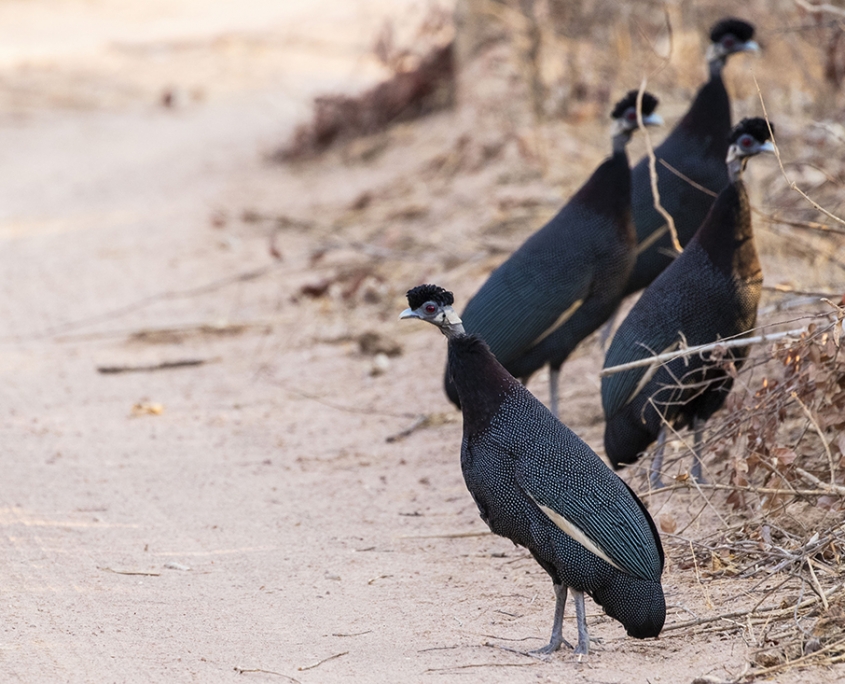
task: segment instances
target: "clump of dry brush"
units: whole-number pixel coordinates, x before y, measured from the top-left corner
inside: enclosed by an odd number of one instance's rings
[[[694,486],[721,519],[720,529],[701,540],[668,534],[668,544],[681,567],[693,568],[704,581],[728,577],[753,581],[742,593],[755,600],[752,608],[670,624],[667,629],[740,633],[750,651],[749,669],[733,681],[745,681],[792,667],[835,663],[845,660],[845,493],[845,298],[837,304],[830,302],[832,313],[818,314],[800,335],[754,354],[740,372],[730,368],[735,377],[735,389],[726,403],[726,410],[711,421],[712,432],[705,445],[721,469],[715,484],[695,485],[682,477],[674,487]]]
[[[455,71],[453,52],[453,32],[450,13],[438,5],[432,5],[414,36],[412,48],[400,48],[395,43],[393,25],[387,22],[375,43],[372,53],[393,75],[357,96],[334,94],[320,95],[314,99],[312,120],[297,127],[288,143],[270,156],[273,161],[286,162],[312,157],[324,151],[336,142],[383,131],[394,123],[416,118],[451,105],[454,99]]]

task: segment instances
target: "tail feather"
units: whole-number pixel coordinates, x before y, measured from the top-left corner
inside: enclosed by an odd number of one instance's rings
[[[607,615],[619,621],[625,628],[630,637],[641,639],[659,636],[664,624],[666,613],[665,599],[662,587],[659,582],[643,580],[619,572],[612,581],[592,594],[593,599],[604,608]]]
[[[622,411],[607,421],[605,428],[604,444],[606,454],[614,469],[619,469],[624,465],[634,463],[656,438],[648,426],[631,418],[626,412]]]

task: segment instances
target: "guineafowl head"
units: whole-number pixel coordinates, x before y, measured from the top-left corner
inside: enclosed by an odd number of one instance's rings
[[[452,307],[454,300],[453,294],[445,289],[435,285],[426,284],[410,289],[406,295],[410,306],[400,314],[400,319],[415,318],[429,322],[436,326],[448,337],[453,337],[464,333],[464,329],[460,318]]]
[[[622,135],[626,136],[626,143],[632,132],[638,128],[636,107],[638,94],[638,90],[631,90],[617,103],[611,113],[613,124],[612,134],[614,137]],[[663,125],[663,119],[654,112],[658,104],[658,99],[648,92],[644,92],[642,96],[642,120],[644,125],[649,126]]]
[[[762,117],[744,118],[733,128],[729,137],[729,146],[727,158],[728,169],[731,176],[744,168],[748,158],[761,153],[773,153],[774,149],[771,139],[775,126]]]
[[[716,23],[712,28],[710,34],[711,44],[709,48],[707,57],[710,62],[717,61],[723,63],[729,55],[739,52],[756,52],[760,49],[758,44],[752,39],[755,31],[753,24],[735,18],[725,18]]]

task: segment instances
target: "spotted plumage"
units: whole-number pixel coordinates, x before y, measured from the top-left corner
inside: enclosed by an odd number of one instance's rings
[[[730,100],[722,78],[722,71],[728,56],[737,52],[758,50],[757,44],[753,42],[754,26],[739,19],[729,18],[718,22],[711,30],[711,44],[708,54],[710,78],[699,90],[688,111],[662,143],[655,148],[656,168],[661,205],[673,218],[680,244],[685,247],[706,216],[717,194],[728,182],[724,161],[727,153],[731,121]],[[632,213],[638,247],[637,259],[625,289],[627,295],[645,288],[671,263],[675,255],[666,220],[654,206],[648,158],[644,157],[632,170]]]
[[[693,346],[746,334],[754,327],[762,282],[761,268],[753,238],[750,205],[740,171],[749,157],[771,149],[768,126],[763,119],[745,119],[731,132],[726,164],[730,181],[721,192],[703,223],[682,254],[648,287],[617,331],[605,359],[606,369],[678,348],[682,344]],[[691,424],[696,428],[696,445],[700,444],[700,427],[722,405],[733,383],[727,364],[741,365],[747,354],[747,347],[729,350],[720,362],[714,361],[711,353],[688,356],[660,366],[639,367],[610,375],[602,379],[602,401],[606,419],[605,450],[614,468],[633,462],[659,436],[666,422],[678,429]],[[653,485],[660,486],[659,458],[652,472]],[[700,478],[700,461],[697,453],[694,475]]]
[[[436,324],[448,338],[448,366],[460,398],[464,421],[460,460],[464,479],[482,517],[493,532],[527,548],[552,579],[558,599],[552,637],[544,652],[556,650],[562,642],[561,623],[568,586],[575,594],[579,641],[576,652],[587,653],[588,642],[582,592],[589,594],[612,617],[622,623],[628,634],[641,639],[659,634],[665,619],[665,602],[660,580],[665,559],[657,531],[647,510],[627,485],[613,473],[583,441],[564,425],[501,365],[478,335],[467,334],[449,306],[432,299],[402,313],[402,318],[418,318]],[[418,290],[409,292],[409,303],[419,303]]]

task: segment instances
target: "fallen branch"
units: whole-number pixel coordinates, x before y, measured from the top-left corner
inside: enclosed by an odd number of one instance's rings
[[[400,535],[399,538],[404,539],[422,539],[445,538],[462,538],[484,536],[492,534],[490,531],[479,531],[477,532],[447,533],[443,534],[417,535]]]
[[[252,668],[246,669],[235,666],[234,669],[238,674],[251,673],[263,673],[270,674],[282,677],[297,684],[301,684],[299,680],[279,672],[272,671],[258,668]]]
[[[309,670],[314,669],[327,662],[341,657],[347,655],[349,651],[338,653],[323,659],[311,665],[298,667],[298,671],[305,671]]]
[[[219,359],[186,359],[182,360],[162,362],[157,364],[106,366],[98,366],[96,371],[102,374],[115,374],[131,372],[150,372],[160,370],[165,370],[188,367],[193,367],[202,365]]]
[[[146,571],[124,570],[118,570],[108,567],[102,567],[98,566],[99,570],[116,574],[134,576],[152,576],[156,577],[161,575],[161,573],[156,571]]]
[[[603,369],[600,373],[599,377],[606,377],[613,374],[636,368],[665,363],[675,359],[721,348],[726,349],[747,346],[753,344],[776,341],[788,337],[796,337],[807,332],[806,328],[767,334],[763,334],[753,337],[740,338],[727,340],[723,340],[711,343],[682,348],[674,351],[652,356]]]
[[[424,672],[428,673],[447,672],[455,670],[489,667],[529,667],[538,663],[476,663],[472,664],[458,665],[441,668],[427,668]]]

